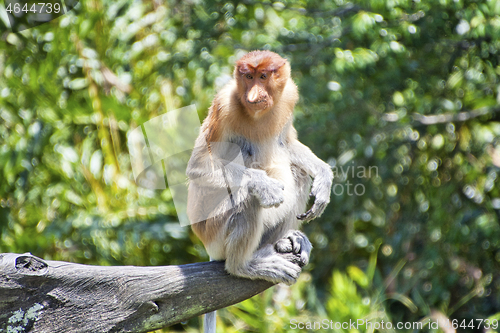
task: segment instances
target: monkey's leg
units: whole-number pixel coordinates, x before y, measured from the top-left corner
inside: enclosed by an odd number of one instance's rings
[[[312,245],[305,234],[298,230],[289,230],[285,237],[281,239],[276,242],[275,247],[276,251],[280,253],[293,253],[299,257],[299,265],[302,267],[308,264],[311,250],[312,250]]]
[[[242,212],[233,214],[228,223],[228,231],[226,241],[226,270],[231,274],[245,278],[256,279],[262,279],[276,283],[280,283],[293,284],[299,276],[301,269],[296,256],[292,252],[287,255],[277,253],[273,244],[268,244],[257,250],[263,233],[263,227],[262,223],[258,217],[260,208],[257,200],[251,200],[250,205]]]

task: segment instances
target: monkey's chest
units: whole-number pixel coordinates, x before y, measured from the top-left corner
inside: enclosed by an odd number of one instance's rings
[[[268,176],[281,182],[284,186],[284,200],[282,204],[277,207],[267,208],[262,208],[260,214],[262,221],[267,228],[272,228],[286,220],[296,220],[295,216],[304,211],[306,202],[308,197],[308,191],[307,184],[297,177],[298,173],[291,164],[290,153],[286,146],[279,142],[273,142],[258,146],[246,141],[244,145],[240,145],[245,167],[264,170]]]
[[[268,176],[278,180],[283,183],[286,192],[293,192],[297,190],[297,186],[301,186],[296,171],[291,164],[290,153],[288,146],[283,141],[280,136],[276,139],[265,142],[254,143],[243,137],[235,136],[228,141],[237,145],[240,149],[245,167],[250,168],[264,170]]]
[[[291,182],[293,182],[293,174],[291,168],[290,155],[286,146],[282,143],[280,141],[256,144],[245,140],[245,141],[239,143],[245,166],[244,167],[265,170],[268,176],[283,182],[285,186]]]

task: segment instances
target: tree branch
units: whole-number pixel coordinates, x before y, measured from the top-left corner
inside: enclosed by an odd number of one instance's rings
[[[500,108],[496,107],[495,108],[487,107],[483,107],[473,110],[456,113],[449,113],[433,115],[424,115],[416,113],[412,113],[412,122],[418,125],[430,125],[446,123],[453,122],[462,122],[485,115],[489,114],[493,115],[500,112]],[[384,120],[390,122],[396,122],[400,120],[399,115],[395,112],[384,113],[383,118]]]
[[[491,113],[495,113],[500,110],[497,108],[482,107],[474,110],[469,111],[465,111],[454,114],[455,113],[450,113],[434,115],[423,115],[415,113],[413,115],[413,120],[422,124],[423,125],[431,125],[440,123],[459,122],[467,121],[467,120],[475,118]]]
[[[176,266],[148,267],[122,266],[93,266],[57,261],[43,260],[28,253],[22,254],[0,254],[0,332],[35,332],[39,333],[78,332],[147,332],[175,324],[193,317],[243,301],[271,287],[272,283],[261,280],[251,280],[234,277],[225,272],[223,262],[208,262]]]

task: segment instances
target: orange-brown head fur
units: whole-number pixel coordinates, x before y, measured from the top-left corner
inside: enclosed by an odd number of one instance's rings
[[[225,134],[231,132],[243,136],[252,141],[262,141],[274,137],[282,131],[287,123],[291,121],[293,110],[298,98],[298,91],[290,76],[290,66],[287,60],[272,51],[253,51],[243,56],[236,64],[234,72],[234,80],[224,87],[214,99],[208,116],[203,127],[206,132],[206,141],[211,142],[224,140]]]

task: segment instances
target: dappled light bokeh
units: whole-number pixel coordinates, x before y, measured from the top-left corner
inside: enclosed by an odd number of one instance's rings
[[[299,88],[300,98],[294,116],[300,140],[332,167],[335,175],[331,201],[322,217],[303,226],[313,245],[312,260],[294,287],[277,286],[256,297],[219,312],[220,332],[299,332],[290,321],[309,322],[363,320],[399,322],[450,320],[500,319],[500,1],[380,1],[294,1],[272,2],[242,1],[137,1],[91,0],[79,2],[73,10],[55,20],[21,32],[12,32],[0,2],[0,252],[31,253],[41,258],[99,265],[176,265],[209,260],[204,248],[189,228],[180,225],[170,189],[143,188],[136,184],[127,140],[132,132],[151,119],[180,108],[194,104],[202,121],[216,92],[231,79],[235,61],[249,50],[269,49],[290,60],[293,78]],[[195,332],[201,327],[198,317],[171,329]],[[458,328],[457,332],[471,332],[478,328],[473,326]]]

